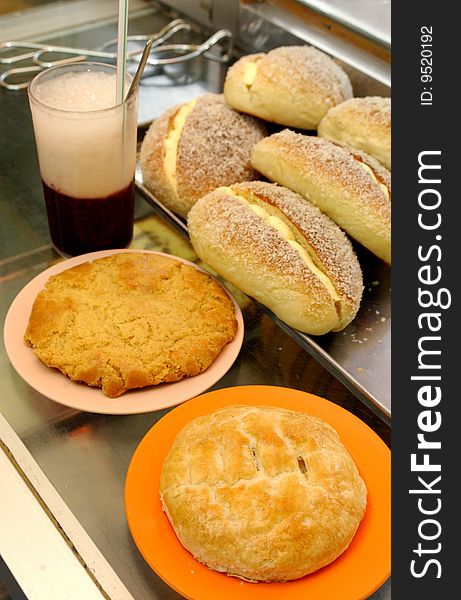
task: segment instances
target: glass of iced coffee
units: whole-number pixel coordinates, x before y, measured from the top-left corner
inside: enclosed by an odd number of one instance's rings
[[[110,65],[85,62],[54,67],[40,73],[29,85],[29,97],[51,240],[54,247],[61,255],[68,257],[99,250],[128,247],[132,239],[134,207],[134,179],[136,156],[138,96],[137,90],[121,104],[116,105],[116,68]],[[129,89],[131,78],[128,73],[124,88]]]

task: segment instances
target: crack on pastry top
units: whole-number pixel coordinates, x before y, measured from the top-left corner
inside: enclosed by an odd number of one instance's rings
[[[198,98],[195,107],[187,117],[178,143],[177,169],[178,195],[196,200],[219,185],[228,185],[237,181],[256,179],[259,175],[250,164],[251,148],[268,133],[263,122],[252,116],[237,112],[228,105],[222,94],[207,94]]]
[[[389,190],[387,186],[380,179],[369,165],[358,157],[353,155],[354,160],[356,160],[360,166],[366,170],[378,183],[381,187],[381,188],[390,201],[391,201],[391,195]]]
[[[257,54],[255,55],[250,55],[251,60],[247,60],[242,64],[243,70],[243,82],[246,87],[250,90],[253,84],[256,77],[258,68],[258,64],[264,54]]]
[[[253,195],[246,190],[242,193],[238,194],[233,189],[233,193],[244,201],[253,212],[264,220],[271,228],[275,229],[288,244],[299,254],[301,258],[308,266],[316,277],[318,277],[330,293],[333,300],[340,300],[333,283],[322,269],[321,266],[317,266],[318,259],[314,261],[312,254],[312,249],[305,239],[291,222],[283,213],[273,205],[271,211],[266,204],[259,196]],[[230,191],[233,188],[224,188]]]
[[[256,470],[259,471],[261,470],[257,453],[257,449],[255,445],[253,443],[250,447],[250,451],[254,460]]]
[[[258,181],[232,185],[231,189],[235,192],[242,192],[249,191],[262,201],[276,208],[281,212],[280,217],[289,221],[292,227],[297,228],[306,241],[307,249],[314,263],[330,280],[341,298],[346,298],[353,304],[359,303],[363,289],[362,273],[360,265],[349,240],[343,231],[328,217],[315,206],[296,193],[277,184],[270,184]]]
[[[367,153],[342,142],[332,140],[328,140],[333,144],[349,152],[353,159],[362,165],[365,165],[371,172],[367,173],[370,175],[381,185],[386,189],[385,194],[389,201],[391,201],[392,194],[391,189],[391,174],[379,161]]]
[[[188,207],[184,203],[178,196],[171,184],[163,168],[165,160],[165,145],[164,141],[172,127],[177,114],[183,105],[177,105],[167,110],[159,117],[153,121],[144,138],[141,146],[140,161],[144,184],[151,191],[163,202],[175,203],[179,202],[183,211],[186,212]]]
[[[213,460],[205,464],[191,461],[190,453],[182,454],[180,463],[176,463],[180,473],[172,477],[163,477],[162,491],[194,486],[209,485],[216,489],[222,486],[233,486],[259,478],[275,479],[291,474],[304,476],[309,468],[309,457],[316,456],[320,463],[321,454],[344,450],[352,464],[352,459],[342,443],[336,430],[324,420],[306,413],[283,408],[261,405],[256,406],[232,405],[217,410],[210,414],[195,418],[184,427],[177,436],[165,461],[165,465],[173,465],[177,456],[174,451],[184,444],[189,445],[188,440],[195,440],[197,445],[201,445],[204,453],[212,448],[224,456],[224,462],[220,464]],[[241,463],[236,465],[226,461],[225,444],[221,433],[231,424],[234,432],[224,438],[242,458]],[[212,428],[215,433],[212,439],[204,438],[198,434],[205,427]],[[308,485],[317,486],[322,485],[313,473]],[[334,482],[327,479],[324,484],[334,490]],[[270,422],[265,420],[270,412]],[[300,459],[304,466],[298,464]]]
[[[298,466],[300,471],[303,475],[307,476],[307,471],[306,462],[302,456],[298,456],[297,460],[298,462]]]
[[[193,109],[197,100],[193,99],[179,107],[174,116],[168,123],[168,131],[163,142],[163,164],[165,171],[166,177],[175,193],[177,193],[177,183],[176,170],[178,147],[181,134],[188,116]]]

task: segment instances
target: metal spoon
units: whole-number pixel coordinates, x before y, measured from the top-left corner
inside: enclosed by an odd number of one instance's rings
[[[137,69],[132,81],[131,85],[125,98],[125,102],[129,98],[131,94],[135,91],[138,86],[146,64],[149,57],[152,46],[154,42],[154,38],[150,38],[147,42],[142,53],[140,61]]]

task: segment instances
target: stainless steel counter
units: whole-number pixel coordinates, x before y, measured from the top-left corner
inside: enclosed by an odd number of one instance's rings
[[[135,599],[177,599],[178,595],[152,572],[139,553],[131,537],[125,518],[123,496],[125,475],[132,454],[145,433],[166,411],[127,416],[115,416],[78,412],[51,401],[32,390],[14,371],[1,344],[0,353],[0,410],[51,483]],[[13,94],[0,89],[0,297],[0,322],[4,321],[9,305],[24,285],[58,258],[50,246],[26,94]],[[390,428],[304,350],[255,304],[240,296],[245,322],[245,338],[241,353],[230,371],[212,389],[253,384],[277,385],[308,391],[327,398],[352,412],[373,428],[386,443],[390,444]],[[194,260],[196,255],[186,240],[153,211],[142,198],[137,198],[137,219],[133,247],[161,250]],[[191,79],[186,86],[169,85],[166,92],[159,78],[154,84],[145,83],[141,94],[140,121],[146,121],[161,113],[164,106],[173,104],[209,88],[210,80]],[[116,35],[116,22],[107,21],[56,37],[59,44],[94,47]],[[142,14],[130,18],[130,32],[148,33],[157,30],[169,20],[165,15],[143,9]],[[376,599],[390,599],[390,586],[389,581],[372,596]]]
[[[384,45],[390,46],[391,39],[390,35],[391,27],[391,0],[299,0],[297,1],[355,30],[365,36],[375,39]]]

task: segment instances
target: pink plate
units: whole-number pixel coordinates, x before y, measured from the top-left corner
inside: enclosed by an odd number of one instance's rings
[[[244,327],[242,315],[239,306],[229,292],[225,290],[233,301],[238,328],[234,341],[228,343],[209,368],[202,374],[173,383],[169,383],[126,392],[121,397],[113,399],[106,397],[100,389],[74,382],[57,370],[46,366],[40,361],[31,348],[25,345],[23,338],[35,298],[45,285],[49,277],[82,263],[122,252],[144,252],[169,257],[203,271],[193,263],[178,257],[163,253],[143,250],[124,250],[103,251],[86,254],[60,262],[41,273],[26,285],[13,301],[6,317],[4,328],[4,342],[7,354],[17,373],[34,389],[48,398],[68,407],[89,412],[109,414],[131,414],[155,411],[177,405],[204,392],[224,376],[237,358],[243,341]]]

